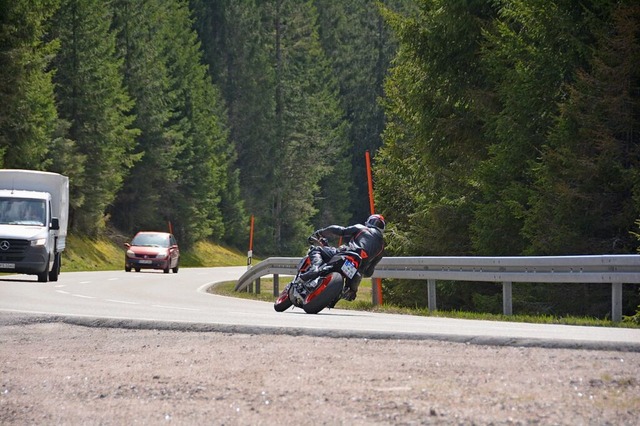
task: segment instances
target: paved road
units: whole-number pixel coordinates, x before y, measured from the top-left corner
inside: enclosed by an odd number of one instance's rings
[[[154,271],[136,273],[120,271],[63,273],[56,283],[38,283],[33,276],[0,276],[0,312],[4,321],[28,318],[55,317],[66,322],[94,325],[255,333],[264,333],[367,338],[434,339],[481,344],[627,350],[640,351],[640,330],[464,320],[374,313],[334,309],[310,316],[298,308],[277,314],[270,303],[207,294],[205,289],[213,283],[237,279],[245,270],[245,266],[222,268],[182,268],[178,274],[165,274]]]

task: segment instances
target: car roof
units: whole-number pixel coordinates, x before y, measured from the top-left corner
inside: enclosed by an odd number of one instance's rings
[[[166,236],[173,235],[167,232],[157,231],[140,231],[135,235],[144,234],[149,234],[164,235],[168,235]]]

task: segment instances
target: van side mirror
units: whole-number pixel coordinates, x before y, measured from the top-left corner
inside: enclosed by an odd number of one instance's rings
[[[60,229],[59,220],[58,218],[52,218],[51,220],[50,229],[53,230],[58,230]]]

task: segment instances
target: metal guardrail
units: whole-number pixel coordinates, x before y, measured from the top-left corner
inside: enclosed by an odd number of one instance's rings
[[[622,317],[622,284],[640,284],[640,255],[591,255],[587,256],[490,257],[388,257],[381,260],[375,271],[374,278],[385,278],[426,280],[428,287],[428,308],[436,311],[436,280],[483,282],[497,282],[503,284],[503,310],[505,315],[512,315],[512,282],[543,283],[607,283],[612,285],[612,302],[611,317],[613,321],[620,321]],[[294,275],[300,258],[273,257],[267,259],[248,270],[238,281],[235,290],[240,291],[247,289],[255,281],[259,292],[259,277],[274,274],[274,295],[278,294],[278,278],[279,274]]]

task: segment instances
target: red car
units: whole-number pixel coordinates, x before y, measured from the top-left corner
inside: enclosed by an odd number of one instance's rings
[[[144,231],[136,234],[131,243],[125,243],[126,250],[125,261],[125,271],[130,272],[133,268],[137,273],[142,269],[159,269],[168,274],[170,270],[177,274],[179,267],[179,248],[176,239],[172,234],[164,232],[154,232]]]

